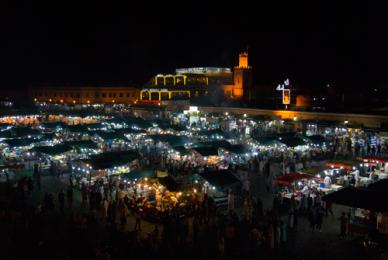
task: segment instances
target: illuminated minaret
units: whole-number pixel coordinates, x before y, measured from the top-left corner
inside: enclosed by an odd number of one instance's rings
[[[251,100],[252,82],[252,69],[249,65],[248,60],[248,54],[247,52],[243,52],[239,54],[239,64],[234,69],[234,80],[233,93],[233,97],[237,99],[243,99],[248,101]]]

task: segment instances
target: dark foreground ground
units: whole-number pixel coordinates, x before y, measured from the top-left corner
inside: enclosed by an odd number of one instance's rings
[[[49,192],[55,195],[61,188],[66,188],[65,179],[45,175],[42,180],[42,188],[40,192],[35,187],[30,195],[23,196],[19,189],[15,187],[14,183],[1,183],[0,190],[1,213],[0,218],[0,259],[148,259],[152,258],[173,259],[357,259],[388,259],[385,255],[377,250],[367,250],[360,245],[361,237],[354,236],[343,239],[339,239],[339,215],[345,209],[339,206],[334,206],[334,216],[330,215],[324,218],[322,231],[312,231],[307,220],[304,216],[299,216],[297,226],[292,229],[287,227],[287,239],[272,250],[268,240],[254,239],[252,226],[248,226],[241,218],[236,221],[230,221],[227,216],[225,222],[218,218],[197,224],[192,217],[184,220],[175,219],[164,223],[158,223],[158,231],[155,231],[155,224],[143,220],[141,224],[141,231],[134,231],[135,219],[134,214],[128,214],[124,226],[118,214],[111,223],[105,219],[97,212],[90,212],[88,208],[81,205],[80,193],[75,189],[73,206],[71,210],[66,206],[65,213],[60,213],[56,199],[53,210],[42,212],[38,206],[45,193]],[[262,199],[264,208],[272,208],[272,194],[261,187],[263,183],[257,175],[252,180],[252,191]],[[257,217],[257,229],[265,233],[267,223],[264,217]],[[281,215],[279,219],[288,222],[285,216]]]

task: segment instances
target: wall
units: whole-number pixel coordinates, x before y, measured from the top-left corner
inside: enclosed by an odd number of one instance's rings
[[[40,87],[38,88],[31,88],[29,94],[30,92],[30,99],[36,101],[41,102],[64,103],[82,104],[105,103],[132,103],[139,99],[139,90],[135,88],[131,87],[56,87],[44,88]]]
[[[201,107],[197,108],[202,112],[215,113],[225,113],[225,112],[237,114],[262,115],[281,118],[282,119],[311,120],[323,120],[344,122],[347,121],[351,124],[362,124],[369,127],[379,127],[383,123],[388,123],[388,116],[375,115],[353,114],[332,113],[312,112],[308,112],[285,110],[268,110],[260,109],[240,108],[218,107]]]

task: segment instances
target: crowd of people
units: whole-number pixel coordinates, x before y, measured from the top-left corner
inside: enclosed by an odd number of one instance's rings
[[[161,210],[157,218],[147,218],[147,209],[151,199],[144,199],[133,184],[129,188],[107,177],[108,183],[98,178],[91,184],[90,180],[83,182],[71,173],[63,171],[52,162],[48,171],[50,178],[60,178],[62,185],[54,192],[49,192],[46,186],[42,184],[44,178],[38,165],[34,166],[33,176],[20,178],[14,186],[8,179],[2,188],[0,214],[0,227],[4,232],[0,242],[5,248],[0,254],[14,258],[29,255],[52,259],[113,259],[120,258],[147,259],[152,257],[181,258],[229,259],[263,257],[287,257],[288,253],[298,251],[293,247],[299,228],[301,219],[308,222],[311,232],[322,232],[325,221],[336,221],[338,228],[338,237],[345,238],[349,232],[349,224],[354,216],[349,214],[334,215],[331,204],[323,202],[318,191],[314,197],[308,196],[302,198],[299,203],[293,196],[288,202],[276,193],[273,201],[269,207],[265,207],[260,195],[276,192],[272,185],[275,177],[308,167],[320,160],[344,158],[352,158],[364,155],[377,155],[387,151],[387,145],[377,136],[369,136],[363,133],[344,134],[340,132],[327,136],[328,147],[313,147],[303,150],[281,147],[259,148],[241,164],[237,165],[225,160],[216,164],[208,165],[194,156],[188,156],[184,159],[175,159],[165,153],[160,153],[155,143],[147,143],[141,138],[131,144],[140,155],[135,166],[140,169],[165,170],[173,177],[188,175],[199,170],[198,167],[212,167],[217,172],[221,165],[235,173],[241,170],[259,178],[249,178],[249,181],[263,182],[266,189],[259,194],[252,195],[249,183],[239,196],[242,203],[236,208],[229,201],[225,209],[217,207],[215,201],[207,194],[184,207],[180,207],[175,203],[166,210]],[[274,132],[278,131],[279,126],[274,125],[263,129]],[[119,150],[127,150],[129,146],[118,146]],[[275,173],[274,166],[281,170]],[[17,250],[22,245],[26,250]],[[155,193],[156,206],[159,201]],[[63,175],[69,177],[63,182]],[[108,151],[113,147],[105,146]]]

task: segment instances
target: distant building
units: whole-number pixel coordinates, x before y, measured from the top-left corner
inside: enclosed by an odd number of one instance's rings
[[[114,103],[133,104],[139,103],[150,104],[166,102],[170,103],[175,100],[210,100],[214,104],[227,100],[252,101],[252,68],[248,62],[248,53],[244,52],[239,54],[238,66],[233,69],[222,67],[205,67],[179,68],[175,70],[175,74],[169,74],[165,75],[159,74],[154,76],[145,84],[143,88],[126,87],[72,86],[50,87],[36,87],[30,88],[29,95],[31,100],[37,102],[77,104],[110,104]]]
[[[161,101],[179,99],[194,99],[207,98],[216,101],[221,101],[225,99],[234,100],[250,100],[252,92],[252,69],[248,63],[248,53],[244,52],[239,55],[239,64],[235,67],[233,72],[230,68],[216,67],[205,67],[183,68],[176,69],[175,74],[166,74],[168,75],[159,74],[153,77],[143,88],[140,93],[140,100],[144,100],[151,101],[156,100]]]
[[[127,104],[133,104],[139,99],[140,91],[139,89],[132,87],[104,87],[78,86],[80,87],[72,86],[63,86],[59,87],[34,87],[30,88],[29,93],[31,100],[38,102],[56,103],[79,104],[110,104],[114,103]]]

